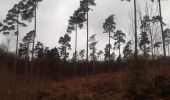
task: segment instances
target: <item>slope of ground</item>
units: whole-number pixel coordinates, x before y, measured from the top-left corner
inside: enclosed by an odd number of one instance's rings
[[[132,99],[133,96],[129,96],[127,93],[127,84],[128,78],[127,80],[128,75],[127,70],[123,71],[117,71],[110,73],[104,74],[92,75],[81,77],[56,81],[47,81],[46,83],[38,81],[34,82],[34,84],[32,85],[26,83],[28,82],[21,82],[15,87],[15,91],[10,90],[11,88],[3,95],[1,100],[170,100],[169,93],[170,93],[169,89],[170,89],[169,81],[167,85],[163,82],[163,86],[161,83],[159,88],[153,86],[155,85],[152,85],[147,81],[139,85],[137,85],[137,90],[138,94],[142,94],[140,96],[134,99],[135,98]],[[169,76],[167,72],[166,76]],[[161,79],[163,81],[164,81],[162,77]],[[164,91],[161,90],[166,90]]]
[[[52,100],[122,100],[122,98],[126,99],[125,98],[123,95],[124,87],[122,87],[125,82],[126,78],[125,80],[126,73],[121,72],[123,74],[120,74],[120,72],[115,72],[113,73],[98,75],[93,75],[84,77],[74,78],[76,79],[63,80],[55,82],[41,83],[36,83],[39,85],[29,86],[31,87],[19,85],[15,92],[15,94],[12,93],[8,98],[10,98],[10,100]]]

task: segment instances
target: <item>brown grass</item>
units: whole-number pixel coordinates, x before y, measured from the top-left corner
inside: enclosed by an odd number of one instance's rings
[[[84,67],[85,63],[79,63],[80,67],[75,77],[73,71],[73,63],[67,62],[64,67],[63,63],[56,64],[62,68],[60,69],[52,69],[56,66],[52,65],[49,65],[45,62],[42,63],[36,62],[34,68],[35,66],[34,72],[35,74],[34,81],[30,81],[28,77],[24,80],[24,67],[21,65],[25,63],[21,61],[20,62],[17,72],[17,80],[13,83],[13,65],[14,57],[10,56],[8,57],[4,56],[0,58],[1,62],[0,63],[0,100],[170,100],[169,93],[170,95],[170,62],[167,60],[166,62],[162,61],[158,61],[154,64],[150,61],[141,61],[139,63],[142,75],[140,78],[140,83],[137,84],[136,92],[139,94],[134,98],[134,94],[130,95],[127,90],[128,82],[131,77],[130,76],[131,73],[130,68],[133,65],[128,63],[122,65],[124,66],[119,68],[113,68],[116,66],[116,62],[112,63],[103,62],[96,63],[96,68],[98,68],[97,72],[93,73],[93,69],[89,69],[90,72],[87,75],[85,71],[82,75],[81,73],[82,69],[86,69]],[[158,78],[162,81],[158,84],[156,83]],[[91,68],[93,64],[89,63],[88,67]],[[28,68],[28,75],[29,77],[29,65]],[[113,65],[110,68],[109,65]],[[55,73],[56,70],[59,73]],[[59,78],[53,78],[57,76]],[[71,71],[67,69],[72,69]],[[107,67],[104,65],[107,64]],[[158,69],[159,66],[159,71]]]

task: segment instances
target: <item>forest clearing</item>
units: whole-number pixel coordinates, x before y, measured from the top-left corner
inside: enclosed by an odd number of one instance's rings
[[[170,1],[158,0],[110,0],[106,1],[102,0],[23,0],[1,0],[0,3],[0,72],[0,100],[170,100],[170,15]]]

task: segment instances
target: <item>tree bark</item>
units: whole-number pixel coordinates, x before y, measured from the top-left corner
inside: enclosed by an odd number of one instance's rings
[[[151,49],[152,59],[152,61],[154,57],[153,56],[154,54],[153,51],[154,53],[153,48],[153,38],[151,26],[150,19],[150,17],[148,23],[149,21],[149,31],[151,44]],[[146,5],[147,9],[146,7],[147,11],[147,15],[149,16],[149,14],[148,5],[146,1]]]
[[[169,47],[170,44],[168,44],[168,55],[169,57],[170,49],[170,45]]]
[[[27,74],[27,67],[29,59],[29,47],[30,43],[28,43],[28,49],[25,59],[25,75],[24,78],[26,82]]]
[[[76,27],[75,40],[75,63],[77,60],[77,25],[76,23]]]
[[[87,4],[87,43],[86,46],[87,46],[86,61],[88,65],[88,37],[89,37],[89,11],[88,11],[89,5]],[[87,70],[87,76],[88,76],[88,66],[87,66],[87,69],[86,69]],[[87,2],[88,3],[88,2]]]
[[[161,6],[161,2],[162,1],[158,0],[159,6],[159,11],[161,19],[160,21],[161,27],[162,36],[163,48],[163,53],[164,57],[166,57],[166,53],[165,44],[165,37],[163,31],[164,31],[163,28],[162,13]]]
[[[110,53],[111,48],[110,37],[111,33],[110,35],[110,30],[109,33],[109,62],[111,60]]]
[[[76,72],[77,68],[76,67],[77,55],[77,25],[76,23],[76,27],[75,40],[75,56],[74,60],[75,58],[74,65],[74,73],[76,77]]]
[[[33,77],[33,73],[34,61],[34,48],[35,42],[36,30],[37,26],[36,28],[37,19],[36,12],[36,8],[37,2],[35,0],[35,20],[34,24],[35,30],[35,34],[33,34],[33,44],[32,49],[31,62],[31,81]]]
[[[135,59],[137,63],[138,56],[137,43],[138,45],[137,41],[138,43],[137,38],[138,38],[137,35],[137,14],[135,13],[137,13],[136,0],[134,0],[134,17],[136,18],[134,18],[135,32]]]
[[[88,41],[89,31],[89,27],[88,26],[89,22],[88,18],[89,16],[89,12],[87,10],[87,48],[86,59],[88,63]]]
[[[121,54],[120,53],[120,34],[119,37],[119,58]]]
[[[16,36],[17,34],[16,45],[16,55],[15,59],[14,72],[14,84],[16,80],[16,71],[17,67],[16,69],[17,65],[18,60],[17,62],[18,58],[18,44],[19,30],[19,22],[18,24],[19,19],[19,15],[18,13],[17,20],[17,31]]]

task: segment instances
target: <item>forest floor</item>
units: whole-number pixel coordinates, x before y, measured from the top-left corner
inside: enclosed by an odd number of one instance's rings
[[[27,86],[21,85],[21,84],[16,87],[16,89],[15,93],[11,93],[8,97],[5,98],[9,98],[6,100],[126,100],[124,96],[123,92],[125,88],[123,87],[126,79],[125,80],[126,73],[122,72],[121,71],[122,74],[119,72],[110,73],[112,72],[106,74],[92,75],[91,75],[80,77],[69,79],[62,80],[43,83],[37,83],[37,85],[31,86]]]
[[[122,71],[124,70],[120,71],[110,72],[106,74],[100,74],[84,76],[75,78],[62,80],[56,81],[49,81],[45,83],[41,82],[37,82],[35,85],[27,86],[29,85],[18,84],[16,87],[16,88],[15,92],[12,92],[8,91],[9,95],[5,97],[2,99],[0,100],[170,100],[170,99],[163,99],[159,98],[151,99],[143,99],[137,98],[139,99],[133,99],[129,96],[126,93],[127,75],[128,75],[127,71]]]

